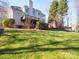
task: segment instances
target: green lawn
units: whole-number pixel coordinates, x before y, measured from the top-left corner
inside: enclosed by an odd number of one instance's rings
[[[79,34],[77,33],[70,32],[56,31],[35,31],[31,30],[33,31],[6,31],[4,35],[0,36],[0,59],[79,59]]]

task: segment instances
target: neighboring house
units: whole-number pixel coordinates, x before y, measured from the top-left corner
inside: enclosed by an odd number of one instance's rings
[[[1,21],[3,17],[8,17],[8,8],[6,7],[9,7],[7,3],[4,1],[0,0],[0,21]]]
[[[3,17],[7,17],[7,12],[4,7],[0,6],[0,21]]]

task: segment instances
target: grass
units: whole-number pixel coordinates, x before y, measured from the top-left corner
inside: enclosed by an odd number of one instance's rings
[[[28,31],[23,31],[19,30],[21,31],[6,31],[4,35],[0,36],[0,59],[79,59],[79,33],[70,32],[58,31],[34,31],[36,30]]]

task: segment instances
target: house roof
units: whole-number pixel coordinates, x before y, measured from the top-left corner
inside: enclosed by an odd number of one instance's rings
[[[14,10],[22,11],[22,8],[17,6],[12,6],[10,7]]]

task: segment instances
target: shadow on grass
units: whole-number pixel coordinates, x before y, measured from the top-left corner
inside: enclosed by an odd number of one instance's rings
[[[34,30],[23,30],[25,31],[21,30],[11,30],[7,31],[7,30],[4,32],[9,33],[37,33],[38,31],[37,32]]]
[[[28,41],[29,39],[29,42],[31,38],[32,41],[38,40],[37,39],[39,38],[33,37],[32,39],[30,36],[30,39],[27,38],[20,38],[16,37],[20,35],[16,34],[10,35],[11,34],[7,35],[9,34],[5,34],[1,36],[5,36],[10,37],[6,40],[1,40],[0,43],[0,47],[10,44],[17,42],[16,41],[20,42],[24,41]],[[62,42],[56,42],[49,41],[50,44],[48,45],[52,44],[56,44],[57,43],[57,44]],[[47,45],[49,44],[45,44],[43,45]]]
[[[55,48],[53,47],[49,48],[51,47],[45,47],[47,48],[41,46],[55,45],[61,45],[62,44],[63,46],[63,41],[61,42],[52,42],[52,41],[48,44],[37,45],[33,45],[26,47],[14,48],[10,48],[0,49],[0,54],[17,54],[26,53],[39,52],[43,52],[50,51],[50,52],[62,50],[71,50],[79,52],[77,51],[79,51],[79,47],[70,47],[66,46],[63,48],[57,48],[59,47]],[[77,40],[72,40],[75,41],[79,41]],[[68,41],[69,41],[69,40],[68,39]]]
[[[78,43],[79,39],[76,40],[72,40],[58,41],[53,41],[49,40],[49,43],[40,45],[35,45],[27,47],[13,48],[15,49],[10,48],[0,49],[0,54],[18,54],[25,53],[38,52],[52,51],[51,52],[53,51],[62,50],[70,50],[79,51],[79,47],[69,47],[65,45],[65,48],[52,48],[54,47],[50,48],[42,48],[42,46],[55,45],[64,45],[65,42],[67,45],[67,42],[76,42],[77,41]],[[16,41],[25,41],[25,39],[21,39],[16,37],[19,35],[15,34],[16,35],[6,35],[4,36],[9,36],[9,40],[10,38],[11,40],[1,42],[3,43],[5,43],[1,45],[2,44],[0,43],[0,47],[6,45],[13,43]],[[34,43],[34,42],[33,41],[33,43]],[[30,44],[31,44],[31,43],[30,42]]]
[[[18,54],[25,53],[38,52],[43,52],[49,51],[53,52],[51,51],[64,50],[70,50],[79,51],[79,47],[72,47],[60,48],[41,48],[37,47],[33,46],[35,47],[24,47],[12,49],[7,49],[9,48],[4,49],[0,49],[0,54]]]
[[[72,42],[77,41],[78,43],[79,40],[78,39],[76,40],[72,40],[58,41],[51,41],[50,39],[49,43],[45,44],[37,45],[32,45],[28,47],[24,47],[16,48],[8,48],[0,49],[0,54],[18,54],[25,53],[38,52],[44,52],[49,51],[53,52],[51,51],[64,50],[70,50],[79,51],[79,47],[68,47],[68,46],[67,44],[66,46],[67,42]],[[15,36],[17,35],[13,35],[9,37],[14,39],[10,41],[11,40],[7,41],[5,42],[7,43],[1,42],[5,44],[1,45],[0,46],[0,47],[8,44],[14,43],[16,40],[16,38],[19,42],[21,40],[22,41],[24,39],[19,39]],[[50,45],[64,45],[66,47],[64,48],[52,48],[54,47],[49,48],[45,48],[42,46],[49,46]],[[66,44],[64,44],[65,42]],[[31,44],[31,43],[30,42],[30,44]]]
[[[14,42],[14,39],[11,38],[16,38],[13,34],[12,36],[10,35],[5,35],[7,34],[3,35],[4,36],[8,36],[10,37],[6,40],[0,40],[0,47],[10,44]]]
[[[27,41],[27,39],[25,38],[19,38],[16,36],[20,36],[18,34],[8,35],[9,34],[5,34],[1,36],[6,36],[10,37],[6,40],[0,40],[0,47],[11,44],[16,42],[17,41],[21,42],[22,41]]]

